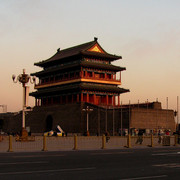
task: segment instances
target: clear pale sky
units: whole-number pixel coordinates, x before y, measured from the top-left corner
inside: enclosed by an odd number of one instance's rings
[[[121,96],[122,103],[126,104],[130,102],[133,103],[149,101],[156,101],[157,97],[165,109],[167,105],[166,97],[168,97],[168,108],[176,110],[177,106],[177,98],[180,94],[180,4],[180,0],[7,0],[1,0],[0,3],[0,95],[0,104],[6,104],[8,111],[19,111],[22,107],[22,86],[19,84],[14,84],[11,78],[13,74],[18,75],[22,73],[22,69],[25,68],[27,73],[33,73],[41,70],[41,68],[35,67],[33,63],[47,59],[56,53],[57,48],[64,49],[76,45],[91,41],[98,36],[98,41],[105,50],[110,53],[123,56],[123,60],[119,60],[114,64],[128,68],[122,72],[122,87],[130,89],[130,93],[126,93]],[[34,100],[31,96],[29,105],[34,106]],[[34,91],[32,84],[29,91]]]

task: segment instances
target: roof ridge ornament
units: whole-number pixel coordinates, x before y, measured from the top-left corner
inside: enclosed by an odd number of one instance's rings
[[[58,47],[57,52],[60,52],[60,48],[59,49]]]
[[[96,41],[97,43],[98,38],[96,37],[94,37],[94,41]]]

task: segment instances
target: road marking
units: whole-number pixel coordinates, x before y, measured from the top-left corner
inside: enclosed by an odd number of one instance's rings
[[[91,153],[91,155],[107,155],[120,154],[128,154],[133,152],[113,152],[115,153],[111,152],[113,153],[107,152],[103,153],[99,152],[101,153]]]
[[[7,162],[3,163],[0,163],[0,165],[12,165],[25,164],[39,164],[48,163],[48,161],[38,161],[34,162],[19,162],[5,163]]]
[[[41,173],[45,173],[60,172],[75,171],[79,171],[90,170],[97,169],[94,167],[90,167],[88,168],[78,168],[68,169],[64,169],[50,170],[46,170],[32,171],[26,171],[12,172],[8,172],[0,173],[0,175],[11,175],[24,174],[28,174]]]
[[[176,168],[180,168],[180,163],[170,163],[168,164],[160,164],[154,165],[152,166],[159,167],[163,167]]]
[[[180,155],[180,153],[178,152],[173,152],[171,153],[162,153],[152,154],[153,156],[157,156],[170,155]]]
[[[16,156],[12,156],[12,158],[26,158],[39,157],[58,157],[67,156],[63,154],[61,155],[24,155],[20,156],[22,155]]]
[[[167,149],[164,150],[160,149],[156,150],[153,150],[154,154],[156,152],[176,152],[178,150],[176,149],[172,150],[174,149],[165,150]]]
[[[159,176],[154,176],[140,177],[135,178],[121,179],[122,180],[132,180],[145,179],[150,179],[163,178],[168,176],[166,175],[163,175]]]

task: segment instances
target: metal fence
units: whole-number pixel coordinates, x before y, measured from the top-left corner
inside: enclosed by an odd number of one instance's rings
[[[16,139],[18,138],[11,136],[0,136],[0,152],[21,152],[44,151],[58,151],[77,150],[112,149],[120,149],[125,147],[127,148],[146,147],[150,147],[173,146],[179,146],[180,144],[180,136],[161,136],[161,137],[150,135],[152,136],[144,136],[140,137],[136,136],[107,136],[109,137],[103,136],[79,136],[75,135],[71,137],[59,137],[51,136],[53,137],[39,136],[35,136],[28,139],[30,140],[22,141]]]

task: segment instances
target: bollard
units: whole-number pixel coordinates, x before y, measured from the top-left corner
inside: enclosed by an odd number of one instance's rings
[[[106,139],[105,135],[103,133],[102,140],[102,145],[101,149],[105,149],[105,145]]]
[[[176,133],[174,136],[174,146],[177,146],[178,144],[178,135]]]
[[[9,135],[9,147],[8,152],[13,152],[12,147],[12,135]]]
[[[77,135],[74,135],[74,146],[73,150],[77,150]]]
[[[43,139],[43,147],[42,151],[47,151],[46,136],[44,134]]]
[[[124,147],[131,148],[131,136],[132,135],[128,134],[127,139],[127,146]]]
[[[152,133],[150,139],[151,137],[151,145],[150,143],[149,147],[154,147],[153,140],[153,135]]]

